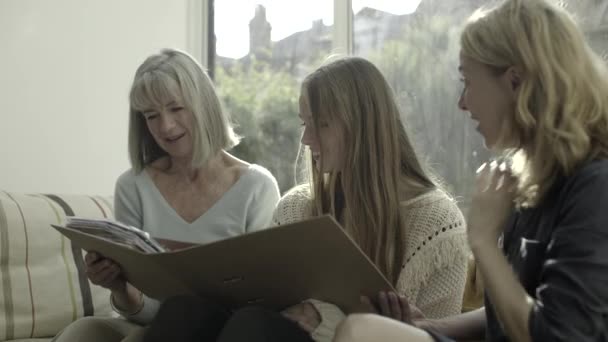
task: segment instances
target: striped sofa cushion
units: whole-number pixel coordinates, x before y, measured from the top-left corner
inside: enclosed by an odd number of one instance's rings
[[[112,314],[108,291],[89,282],[84,271],[83,251],[61,235],[49,225],[63,222],[65,216],[102,217],[114,217],[110,198],[76,195],[53,195],[9,193],[0,191],[0,341],[23,338],[44,337],[53,336],[71,322],[83,316],[102,315],[108,316]]]

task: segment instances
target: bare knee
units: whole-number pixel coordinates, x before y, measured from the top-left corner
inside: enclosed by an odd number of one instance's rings
[[[103,317],[94,317],[85,317],[78,319],[70,324],[64,329],[63,333],[77,333],[86,332],[92,330],[99,330],[110,329],[106,322],[107,318]]]
[[[399,342],[403,341],[414,342],[432,342],[433,338],[426,332],[413,326],[401,322],[376,315],[368,314],[349,315],[338,328],[334,342],[344,342],[348,341],[355,342],[375,342],[379,341],[388,342]]]
[[[372,337],[369,333],[370,319],[372,315],[368,314],[354,314],[348,316],[337,328],[334,342],[361,342],[372,341]]]
[[[61,342],[96,341],[97,336],[108,341],[120,341],[124,335],[119,330],[108,323],[109,318],[97,317],[84,317],[75,321],[70,324],[55,337],[54,342]]]

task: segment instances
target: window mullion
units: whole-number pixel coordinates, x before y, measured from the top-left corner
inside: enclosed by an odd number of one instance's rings
[[[188,12],[187,48],[190,54],[201,63],[204,68],[209,68],[211,67],[209,59],[210,45],[213,42],[210,42],[209,38],[211,30],[210,23],[212,23],[212,8],[213,0],[188,0],[187,4]]]
[[[333,52],[336,53],[353,54],[353,27],[352,4],[352,0],[334,0],[334,11],[333,46]]]

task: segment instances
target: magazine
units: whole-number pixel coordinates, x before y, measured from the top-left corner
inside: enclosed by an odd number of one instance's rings
[[[134,248],[146,253],[155,253],[164,252],[165,248],[145,231],[119,222],[107,219],[90,219],[78,217],[66,217],[65,228],[74,229],[101,238],[117,243],[126,245]]]

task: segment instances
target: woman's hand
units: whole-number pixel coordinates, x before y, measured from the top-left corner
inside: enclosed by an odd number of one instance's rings
[[[282,315],[287,318],[297,323],[301,328],[309,333],[311,333],[320,325],[321,321],[321,317],[319,313],[316,309],[311,303],[307,302],[302,302],[302,303],[292,306],[282,311]]]
[[[392,291],[386,292],[381,291],[378,295],[376,303],[375,305],[370,298],[366,296],[361,296],[361,303],[364,310],[394,319],[405,323],[412,324],[416,320],[424,319],[424,316],[420,310],[410,304],[405,297]]]
[[[504,162],[499,164],[495,161],[488,163],[484,163],[477,171],[476,184],[476,188],[472,198],[471,208],[469,212],[467,223],[467,234],[471,247],[480,244],[496,244],[503,230],[507,220],[513,209],[514,193],[516,185],[516,179],[508,168]]]
[[[88,252],[84,258],[86,266],[86,273],[91,282],[96,285],[101,286],[110,290],[113,292],[126,292],[126,280],[122,275],[122,271],[119,265],[97,253],[93,252]]]

